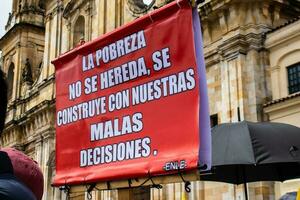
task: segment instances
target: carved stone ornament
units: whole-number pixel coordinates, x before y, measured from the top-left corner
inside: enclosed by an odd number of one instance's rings
[[[5,28],[9,26],[10,26],[13,16],[11,12],[9,14],[8,20],[6,24]]]
[[[71,11],[72,11],[75,4],[75,2],[76,1],[72,0],[69,2],[68,3],[65,8],[63,12],[63,17],[66,18],[67,18]]]
[[[38,4],[39,8],[44,10],[45,8],[45,1],[43,0],[39,0],[39,3]]]
[[[132,13],[132,14],[136,16],[136,15],[140,15],[145,13],[149,10],[151,9],[155,2],[155,0],[127,0],[127,4],[129,9]]]
[[[32,74],[31,65],[28,58],[27,58],[24,66],[22,70],[22,82],[25,83],[32,84],[33,82]]]

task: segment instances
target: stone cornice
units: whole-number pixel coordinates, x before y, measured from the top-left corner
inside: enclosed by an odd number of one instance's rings
[[[2,49],[5,42],[7,40],[11,37],[10,36],[14,37],[16,32],[19,30],[25,30],[29,32],[33,29],[36,29],[41,31],[45,31],[45,27],[29,23],[23,22],[15,24],[7,33],[6,31],[5,35],[0,39],[0,49]]]
[[[29,94],[23,97],[16,100],[10,104],[11,106],[16,107],[31,101],[33,99],[39,95],[41,90],[52,84],[54,84],[54,76],[52,76],[42,82],[34,86],[29,92]]]
[[[43,130],[35,132],[35,133],[33,137],[36,143],[38,143],[45,140],[50,139],[54,139],[55,137],[55,130],[54,126],[48,125],[50,126],[45,127]]]
[[[205,66],[208,67],[209,67],[220,62],[221,60],[221,55],[217,53],[219,52],[216,50],[212,51],[209,51],[207,54],[206,52],[204,56],[205,58]]]
[[[203,10],[203,11],[205,10],[209,12],[205,12],[207,13],[211,13],[209,11],[214,11],[225,8],[229,5],[231,4],[242,3],[248,3],[252,4],[256,3],[263,4],[264,2],[278,5],[280,4],[286,6],[294,6],[295,8],[295,5],[291,5],[288,1],[276,0],[210,0],[200,4],[199,8]],[[300,9],[300,4],[299,7]]]
[[[30,8],[21,11],[17,13],[16,12],[16,17],[20,16],[24,14],[31,14],[44,16],[44,14],[45,10],[31,7],[28,7]]]
[[[270,116],[275,119],[278,118],[290,115],[294,113],[299,113],[300,111],[300,95],[298,94],[294,94],[296,95],[291,95],[281,99],[275,100],[264,105],[264,112]]]
[[[29,91],[29,95],[24,97],[23,98],[22,100],[28,101],[38,96],[39,95],[41,90],[52,84],[54,84],[55,75],[54,74],[51,76],[47,78],[49,79],[42,80],[44,81],[38,83],[32,87],[33,88]]]
[[[273,6],[275,10],[279,12],[283,8],[285,13],[292,16],[296,16],[299,14],[300,8],[300,4],[299,6],[293,5],[288,1],[276,0],[210,0],[209,2],[203,3],[198,7],[199,11],[202,21],[204,20],[211,19],[215,17],[223,10],[227,10],[230,6],[235,5],[242,5],[240,4],[247,5],[255,5],[255,4],[259,5],[263,8],[261,9],[264,14],[266,14],[270,12],[268,8]]]
[[[211,65],[218,62],[220,60],[219,56],[220,56],[225,59],[230,59],[230,58],[238,55],[239,54],[247,54],[248,51],[254,49],[258,51],[264,49],[263,42],[263,35],[260,33],[256,33],[250,32],[246,34],[238,32],[237,30],[237,33],[227,38],[225,37],[212,44],[208,46],[204,47],[204,52],[205,60],[207,61],[207,65]]]
[[[300,36],[300,20],[279,29],[266,35],[266,38],[265,45],[267,49],[273,48],[279,45],[282,45],[284,42],[289,41],[293,38],[298,37]]]
[[[20,144],[24,139],[29,143],[36,141],[40,138],[41,140],[48,139],[54,139],[55,129],[54,122],[50,123],[50,119],[54,118],[55,106],[55,101],[44,101],[28,111],[19,116],[16,120],[13,120],[6,124],[1,141],[2,145],[9,146],[16,144]]]
[[[276,104],[279,104],[283,102],[291,100],[296,99],[300,100],[300,92],[299,92],[292,94],[282,98],[273,100],[263,105],[265,108],[270,107]],[[300,102],[300,101],[298,102],[299,104]]]
[[[56,109],[55,108],[55,101],[54,99],[52,100],[46,100],[42,102],[31,108],[31,109],[26,111],[20,115],[18,115],[12,120],[6,123],[5,127],[5,131],[8,131],[12,129],[13,128],[15,128],[25,124],[29,121],[34,118],[34,116],[43,111],[52,110]]]
[[[52,100],[46,100],[28,110],[20,115],[16,117],[16,122],[19,124],[23,124],[27,119],[32,117],[34,115],[44,110],[50,109],[54,109],[55,105],[55,101],[54,99]]]

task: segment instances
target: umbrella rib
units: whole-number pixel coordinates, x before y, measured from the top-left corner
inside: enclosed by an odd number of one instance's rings
[[[254,164],[256,167],[257,162],[256,159],[256,154],[254,150],[253,142],[252,141],[252,137],[250,129],[250,126],[249,126],[247,121],[242,122],[246,124],[248,133],[249,139],[251,146],[252,155],[251,153],[252,157],[253,155],[252,159],[254,162],[255,163],[251,163]]]

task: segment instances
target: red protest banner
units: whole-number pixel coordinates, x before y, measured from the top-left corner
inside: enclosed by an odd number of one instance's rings
[[[53,62],[56,68],[56,174],[53,185],[78,184],[146,176],[151,176],[174,173],[178,173],[178,168],[182,170],[191,170],[197,168],[199,144],[199,81],[196,63],[193,32],[192,11],[188,1],[180,1],[180,6],[174,2],[104,36],[83,45],[61,56]]]

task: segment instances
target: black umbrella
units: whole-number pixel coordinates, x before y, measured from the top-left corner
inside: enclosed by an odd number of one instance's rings
[[[244,121],[243,122],[222,124],[217,126],[212,129],[212,174],[204,174],[200,176],[200,180],[216,181],[237,184],[244,183],[246,199],[248,200],[246,184],[248,182],[261,181],[283,181],[300,177],[300,128],[291,125],[279,123],[256,123]]]

